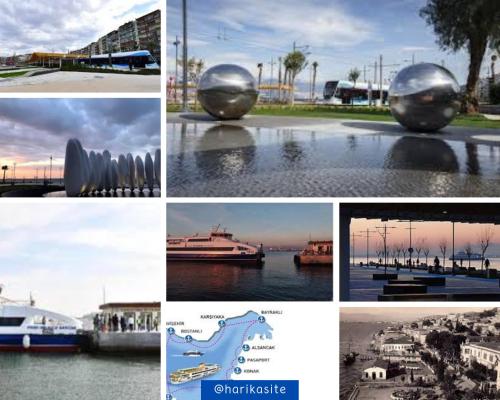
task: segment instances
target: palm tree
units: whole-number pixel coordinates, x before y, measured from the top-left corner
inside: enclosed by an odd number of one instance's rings
[[[187,64],[188,68],[188,75],[190,80],[196,85],[198,84],[200,77],[201,79],[202,72],[204,68],[204,63],[203,59],[197,59],[193,57],[193,58],[189,59]],[[197,96],[195,96],[195,101],[194,108],[196,111],[197,103]]]
[[[290,87],[291,104],[293,107],[294,103],[294,93],[295,87],[294,89],[295,80],[298,74],[307,66],[307,62],[306,57],[301,51],[295,50],[295,51],[288,53],[284,60],[284,65],[288,70]]]
[[[3,165],[1,168],[3,171],[3,183],[5,183],[6,170],[7,171],[9,169],[7,165]]]
[[[259,63],[258,62],[257,67],[259,71],[258,76],[258,89],[260,90],[261,81],[262,79],[262,75],[263,63]]]
[[[312,99],[314,103],[315,93],[316,78],[317,72],[317,68],[319,65],[320,64],[316,61],[315,60],[312,64],[313,70],[312,89]]]
[[[355,88],[356,82],[358,79],[361,73],[359,69],[355,68],[354,68],[350,70],[348,76],[348,80],[353,82],[353,89]],[[353,104],[353,97],[351,97],[351,104]]]

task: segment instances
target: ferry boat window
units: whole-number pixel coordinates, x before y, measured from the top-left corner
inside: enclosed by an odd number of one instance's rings
[[[24,317],[0,317],[0,326],[8,327],[17,326],[21,326],[25,319]]]
[[[206,242],[211,240],[208,238],[191,238],[193,239],[188,239],[188,242]]]

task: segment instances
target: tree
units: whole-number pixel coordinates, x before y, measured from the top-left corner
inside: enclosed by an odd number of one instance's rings
[[[317,72],[317,68],[319,65],[320,64],[316,61],[315,60],[312,64],[313,70],[312,89],[312,93],[311,98],[312,96],[312,100],[314,103],[315,95],[315,89]]]
[[[462,104],[462,112],[475,113],[479,112],[479,104],[476,92],[482,62],[487,46],[496,43],[500,38],[500,2],[496,0],[428,0],[426,5],[420,11],[420,16],[425,19],[426,23],[433,26],[434,32],[437,36],[437,42],[442,49],[457,52],[464,48],[468,49],[469,57],[469,68],[466,86],[466,92]]]
[[[308,63],[305,55],[300,51],[296,50],[287,54],[283,62],[285,67],[288,71],[289,80],[290,88],[290,98],[291,104],[293,107],[294,103],[295,81],[298,74],[306,67]]]
[[[348,74],[348,80],[353,82],[353,86],[355,87],[357,81],[361,73],[358,68],[354,68],[350,70]]]
[[[479,235],[478,239],[480,243],[481,251],[481,270],[483,270],[484,258],[486,252],[490,244],[495,232],[494,230],[494,226],[484,226],[479,234]]]
[[[452,374],[446,373],[442,381],[441,387],[446,400],[456,400],[457,398],[456,393],[457,389],[455,383],[455,378]]]
[[[417,258],[416,263],[417,261],[417,267],[420,263],[420,254],[422,251],[425,245],[424,241],[425,242],[423,238],[417,240],[415,248],[415,252],[417,253]]]
[[[348,74],[348,80],[353,82],[353,88],[355,88],[356,84],[356,82],[358,79],[361,73],[359,69],[355,68],[354,68],[350,70]],[[353,96],[352,98],[351,96],[351,104],[353,104],[354,100]]]
[[[204,63],[203,59],[197,59],[193,57],[187,60],[187,70],[188,80],[197,85],[202,74],[204,67]],[[178,66],[183,66],[183,61],[181,58],[178,62]],[[197,100],[197,96],[195,96],[195,110],[196,108]]]
[[[439,242],[439,245],[440,251],[443,257],[443,272],[445,268],[446,253],[447,251],[448,242],[446,238],[442,238]]]
[[[3,170],[3,183],[5,183],[5,181],[6,171],[10,168],[6,165],[4,165],[0,168]]]
[[[430,248],[427,243],[426,239],[423,239],[423,243],[422,246],[426,261],[426,267],[428,264],[428,256],[430,252]]]
[[[472,246],[470,242],[467,242],[464,250],[468,258],[468,264],[469,270],[471,267],[471,259],[472,253],[473,251]]]
[[[201,59],[197,59],[193,57],[189,59],[187,63],[188,77],[193,83],[197,85],[202,74],[202,72],[204,68],[204,61]],[[194,106],[196,111],[197,103],[197,96],[195,96],[195,102]]]
[[[258,71],[259,69],[258,76],[258,90],[260,90],[261,83],[262,77],[262,75],[263,63],[258,63],[257,65]]]
[[[406,259],[407,247],[404,242],[401,242],[399,246],[401,249],[402,254],[403,252],[403,265],[406,265]]]

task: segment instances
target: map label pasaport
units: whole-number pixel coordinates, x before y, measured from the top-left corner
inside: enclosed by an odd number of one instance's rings
[[[231,400],[246,399],[277,400],[299,400],[299,380],[238,380],[203,380],[201,383],[201,400]]]

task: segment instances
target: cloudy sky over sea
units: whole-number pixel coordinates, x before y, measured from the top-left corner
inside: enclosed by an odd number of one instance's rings
[[[91,203],[11,204],[5,203],[0,208],[0,259],[1,270],[0,283],[5,286],[1,295],[14,300],[28,299],[31,291],[37,306],[74,316],[80,316],[98,309],[103,300],[104,288],[107,302],[160,301],[161,285],[161,270],[158,266],[162,239],[157,207],[147,204],[105,204]]]

